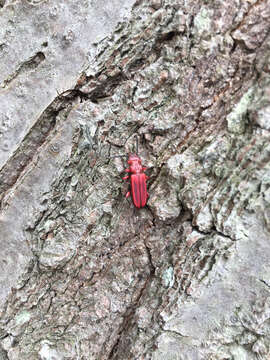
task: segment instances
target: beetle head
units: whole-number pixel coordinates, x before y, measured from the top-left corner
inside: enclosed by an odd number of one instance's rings
[[[141,164],[141,160],[137,154],[133,153],[129,153],[128,158],[128,164],[130,164],[135,161],[139,162],[139,164]]]

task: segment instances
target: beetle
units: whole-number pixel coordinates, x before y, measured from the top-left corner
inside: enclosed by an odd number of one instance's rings
[[[127,192],[126,197],[127,199],[131,194],[132,196],[133,203],[137,208],[141,208],[145,206],[149,195],[147,191],[147,187],[146,182],[149,177],[143,172],[148,168],[142,166],[140,157],[134,153],[130,153],[128,156],[128,160],[129,168],[125,169],[125,173],[126,172],[130,174],[122,178],[126,180],[130,178],[131,190]]]
[[[141,208],[145,206],[147,202],[149,195],[147,191],[147,187],[146,182],[149,177],[144,173],[147,168],[142,165],[142,161],[138,155],[138,137],[136,137],[136,153],[129,153],[128,156],[127,162],[129,166],[125,171],[129,174],[122,179],[125,180],[130,179],[130,183],[131,187],[130,191],[127,192],[126,197],[127,199],[131,194],[133,203],[136,208]],[[126,155],[117,155],[114,157],[126,157]]]

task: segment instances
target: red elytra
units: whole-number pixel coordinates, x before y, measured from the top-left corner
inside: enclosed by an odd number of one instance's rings
[[[131,174],[126,176],[122,180],[130,179],[131,186],[131,190],[126,194],[126,198],[132,195],[132,199],[135,207],[140,208],[144,207],[146,204],[148,196],[146,182],[149,177],[143,172],[148,168],[142,166],[140,157],[136,154],[130,152],[128,159],[129,168],[124,171]]]

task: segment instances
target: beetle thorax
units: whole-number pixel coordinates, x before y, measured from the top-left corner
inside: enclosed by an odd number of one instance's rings
[[[142,169],[141,160],[136,154],[129,154],[128,163],[130,167],[131,173],[134,174],[142,173]]]

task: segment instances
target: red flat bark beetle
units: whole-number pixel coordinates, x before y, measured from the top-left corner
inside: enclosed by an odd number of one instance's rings
[[[129,153],[127,162],[129,167],[124,171],[130,174],[122,178],[125,180],[130,179],[131,190],[127,192],[126,197],[127,199],[131,194],[133,202],[135,207],[140,208],[144,207],[146,205],[149,195],[147,191],[147,187],[146,182],[149,177],[143,172],[148,168],[143,166],[140,158],[137,154],[133,153]],[[136,139],[136,151],[138,154],[138,136]],[[126,157],[126,155],[118,155],[114,157]]]

